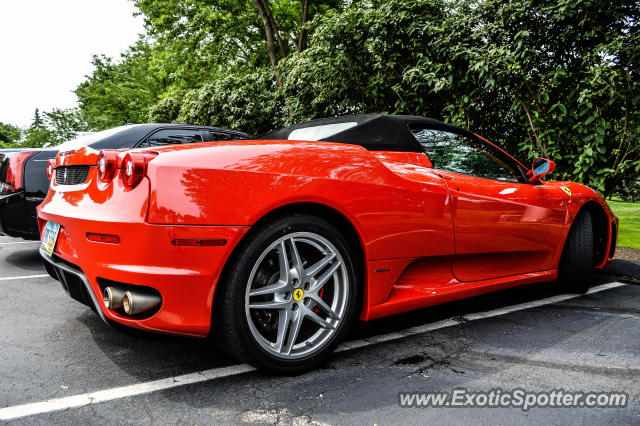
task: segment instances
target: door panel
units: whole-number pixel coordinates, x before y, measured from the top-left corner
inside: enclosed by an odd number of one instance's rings
[[[406,199],[402,199],[402,195],[405,191],[419,201],[419,215],[415,217],[406,216],[402,222],[407,231],[386,237],[384,243],[391,248],[390,241],[397,241],[402,247],[402,256],[390,253],[389,258],[402,257],[411,257],[416,258],[446,256],[452,256],[455,251],[450,195],[445,180],[431,168],[414,163],[416,159],[408,157],[407,153],[395,152],[373,151],[374,155],[401,180],[396,185],[396,192],[402,206],[397,208],[406,209]],[[419,162],[427,161],[426,155],[422,154]],[[386,209],[393,211],[396,207],[389,205]]]
[[[566,213],[566,196],[561,190],[547,185],[535,185],[480,178],[444,171],[440,171],[448,184],[452,200],[453,220],[455,237],[456,255],[453,261],[453,273],[460,281],[476,281],[551,269],[556,266],[551,263],[560,241]]]
[[[548,185],[533,185],[528,183],[524,173],[525,169],[498,147],[467,132],[455,132],[410,125],[410,129],[429,157],[436,171],[446,180],[451,198],[455,241],[455,254],[452,267],[455,277],[462,281],[476,281],[546,270],[554,268],[552,262],[560,240],[566,212],[566,194]]]

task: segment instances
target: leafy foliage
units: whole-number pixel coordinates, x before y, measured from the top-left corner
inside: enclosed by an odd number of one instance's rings
[[[54,140],[54,144],[58,144],[76,137],[79,132],[83,132],[88,130],[88,126],[82,110],[76,108],[66,109],[60,109],[54,108],[53,110],[45,113],[47,128],[51,131]]]
[[[609,195],[624,177],[640,171],[640,123],[637,73],[639,8],[636,2],[611,4],[600,1],[563,2],[530,0],[499,0],[471,1],[455,5],[433,0],[407,2],[392,0],[383,2],[372,8],[350,9],[342,13],[327,14],[316,22],[309,49],[286,62],[285,89],[292,111],[289,121],[354,112],[384,112],[430,116],[467,127],[501,144],[510,151],[524,158],[549,157],[558,162],[561,178],[579,180]]]
[[[34,116],[31,125],[25,130],[25,137],[19,146],[24,147],[42,147],[52,145],[54,141],[52,132],[46,127],[43,116],[37,107],[34,112]]]
[[[21,137],[21,130],[19,127],[4,123],[0,122],[0,148],[8,148],[16,146],[19,141]]]
[[[152,121],[173,121],[233,128],[237,128],[253,134],[260,134],[283,124],[283,119],[286,115],[284,108],[284,99],[277,87],[276,80],[272,71],[267,68],[248,74],[230,74],[223,78],[207,83],[199,89],[188,91],[183,95],[172,98],[167,98],[152,109],[150,114]]]
[[[80,132],[89,131],[82,111],[78,108],[62,109],[54,109],[43,114],[36,107],[31,125],[23,131],[14,126],[8,126],[14,129],[14,135],[17,130],[17,137],[14,137],[12,143],[5,143],[0,138],[0,146],[11,147],[29,148],[34,147],[38,148],[52,146],[62,143],[75,137]],[[7,126],[0,123],[0,137],[2,137],[3,126]],[[22,134],[24,139],[19,139]]]
[[[423,80],[410,82],[412,69],[421,58],[431,64],[439,64],[447,58],[437,58],[430,47],[445,22],[445,2],[440,0],[422,0],[410,2],[392,0],[367,8],[352,7],[341,13],[328,13],[314,23],[309,49],[283,63],[284,90],[291,107],[290,122],[311,118],[344,114],[373,112],[406,113],[442,118],[442,112],[447,102],[438,92],[438,83],[428,76]]]
[[[168,77],[171,84],[183,89],[188,88],[196,81],[200,82],[217,76],[222,72],[240,69],[246,71],[271,64],[276,68],[279,61],[298,51],[302,51],[306,45],[306,23],[327,10],[345,7],[341,0],[230,0],[133,0],[145,18],[145,24],[148,34],[155,39],[163,51],[156,64],[163,75]]]
[[[617,188],[616,193],[623,201],[627,201],[634,202],[640,201],[640,178],[624,178],[620,183]]]
[[[139,123],[145,121],[147,111],[157,100],[163,88],[162,77],[154,73],[154,61],[153,50],[149,44],[140,41],[128,51],[122,55],[122,60],[116,63],[113,59],[103,56],[94,56],[92,62],[95,68],[94,73],[79,85],[75,92],[79,100],[80,107],[90,128],[100,130],[129,123]]]

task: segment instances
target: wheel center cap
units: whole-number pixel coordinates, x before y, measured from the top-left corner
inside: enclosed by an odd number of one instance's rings
[[[293,292],[293,299],[297,302],[298,302],[303,299],[304,295],[304,292],[300,287]]]

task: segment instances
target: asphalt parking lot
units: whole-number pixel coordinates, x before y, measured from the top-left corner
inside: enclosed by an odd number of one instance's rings
[[[579,296],[558,293],[553,282],[514,289],[356,326],[348,341],[324,368],[296,377],[276,377],[257,372],[223,355],[207,341],[119,331],[109,328],[88,308],[69,298],[57,282],[47,276],[37,253],[38,244],[0,236],[0,421],[21,424],[147,423],[212,424],[384,424],[539,423],[640,424],[640,284],[618,282],[603,274],[590,294]],[[531,391],[562,389],[569,391],[612,391],[629,393],[630,401],[625,408],[494,408],[400,408],[398,393],[409,391],[447,391],[461,387],[476,391],[524,389]]]

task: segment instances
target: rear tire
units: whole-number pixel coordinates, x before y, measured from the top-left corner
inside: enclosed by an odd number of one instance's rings
[[[578,293],[584,293],[590,288],[594,266],[594,239],[591,213],[587,210],[580,212],[572,225],[566,240],[559,266],[559,280],[561,284],[566,291]]]
[[[295,374],[312,368],[326,361],[334,349],[344,337],[356,317],[360,290],[352,254],[347,241],[333,225],[321,218],[304,214],[294,214],[277,218],[252,231],[236,250],[226,267],[215,296],[213,335],[219,346],[232,356],[267,371],[283,374]]]

